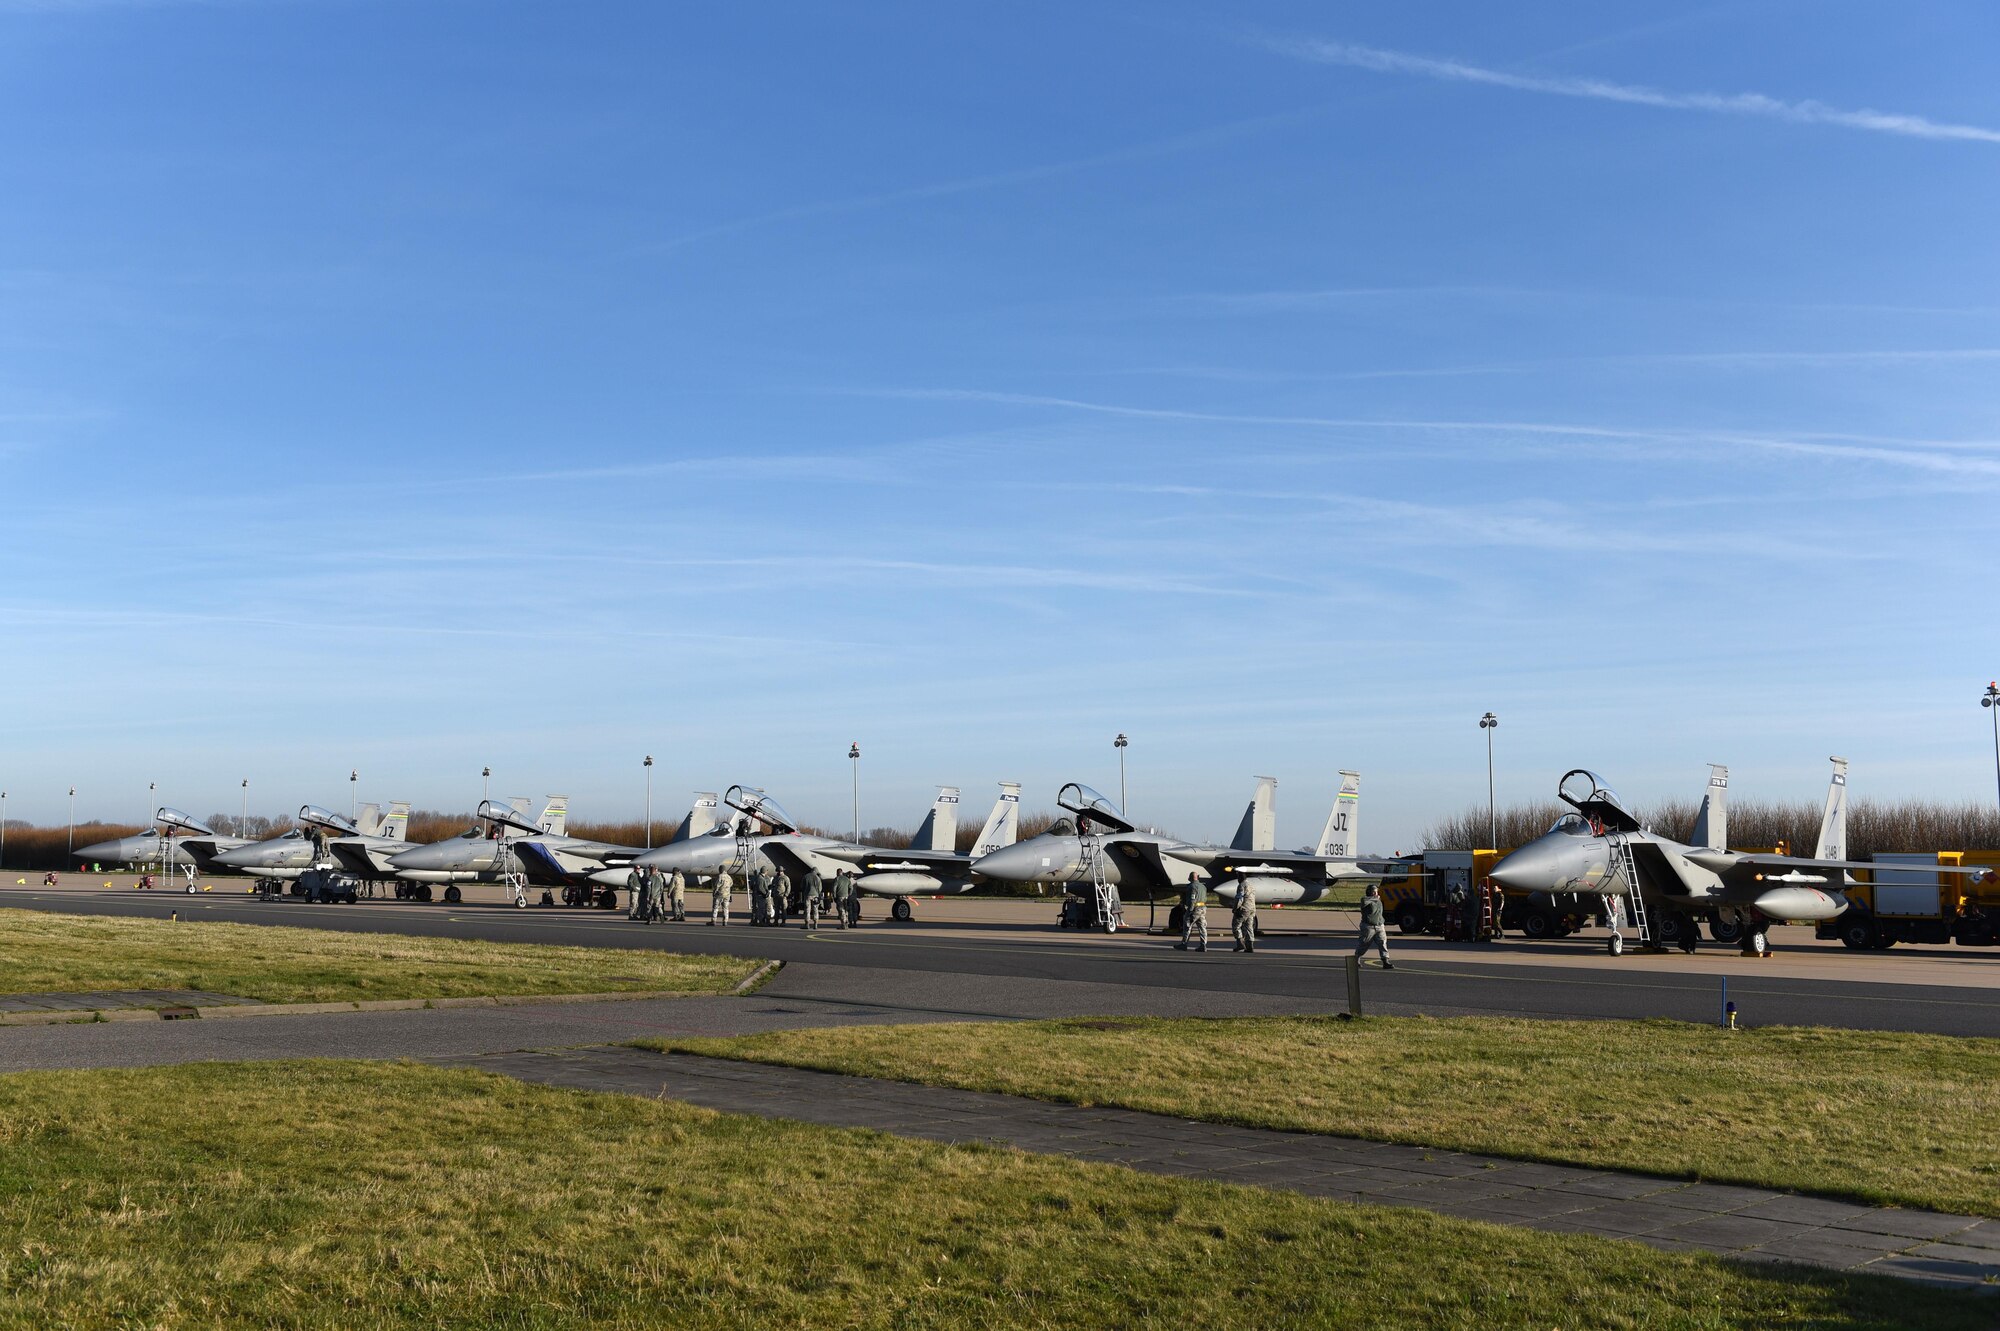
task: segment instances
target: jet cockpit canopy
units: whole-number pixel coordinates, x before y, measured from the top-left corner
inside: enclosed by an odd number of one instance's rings
[[[359,836],[358,828],[346,818],[318,806],[304,805],[299,812],[298,819],[301,824],[345,836]]]
[[[737,785],[729,787],[724,796],[724,803],[764,823],[780,834],[796,832],[799,825],[777,802],[761,789]]]
[[[1059,806],[1078,815],[1080,823],[1085,818],[1100,828],[1123,832],[1136,830],[1113,802],[1091,788],[1077,783],[1068,783],[1060,789],[1056,800]]]
[[[1595,825],[1609,831],[1628,832],[1641,830],[1642,826],[1616,793],[1608,787],[1600,776],[1586,769],[1573,769],[1562,778],[1558,787],[1559,797]]]
[[[521,809],[511,803],[504,803],[488,799],[481,802],[476,811],[476,816],[490,824],[502,826],[531,835],[539,834],[542,829]]]
[[[156,821],[165,828],[182,830],[201,835],[214,835],[213,829],[179,810],[163,806],[156,811]]]

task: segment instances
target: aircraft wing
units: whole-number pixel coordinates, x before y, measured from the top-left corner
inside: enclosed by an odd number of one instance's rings
[[[350,874],[367,877],[379,877],[383,872],[370,860],[366,846],[335,840],[328,843],[327,849],[342,870]]]
[[[899,869],[918,871],[963,871],[969,867],[971,857],[954,852],[911,848],[891,849],[854,844],[839,844],[814,848],[815,853],[873,872],[893,871]]]
[[[1742,867],[1767,867],[1779,869],[1862,871],[1894,870],[1983,876],[1994,872],[1990,867],[1978,866],[1879,864],[1871,861],[1829,860],[1710,849],[1693,849],[1683,852],[1684,859],[1720,875]]]
[[[1215,872],[1255,875],[1260,866],[1268,866],[1271,873],[1296,875],[1303,871],[1320,870],[1352,865],[1362,868],[1364,875],[1399,876],[1420,871],[1418,866],[1393,857],[1352,855],[1346,856],[1326,856],[1304,851],[1252,851],[1200,845],[1177,845],[1166,848],[1166,852],[1176,858],[1201,865]]]

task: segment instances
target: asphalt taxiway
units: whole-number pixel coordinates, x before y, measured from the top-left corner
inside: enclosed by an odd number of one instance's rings
[[[642,926],[620,912],[504,905],[493,888],[474,888],[460,905],[369,900],[350,906],[258,899],[233,880],[215,879],[206,893],[136,892],[122,879],[66,874],[57,887],[0,881],[0,906],[89,914],[203,919],[447,937],[731,954],[861,970],[950,992],[983,993],[986,981],[1042,982],[1078,1015],[1109,1010],[1107,985],[1172,998],[1175,1011],[1240,1012],[1242,1006],[1328,1011],[1346,1006],[1345,957],[1353,950],[1353,912],[1334,910],[1264,911],[1265,939],[1254,957],[1230,952],[1224,910],[1210,911],[1214,938],[1207,954],[1185,954],[1140,926],[1111,936],[1058,930],[1054,900],[920,900],[914,924],[887,923],[885,902],[870,900],[862,929],[805,934],[796,924],[770,928],[706,925],[706,893],[691,894],[691,922]],[[1560,1018],[1665,1018],[1716,1022],[1730,1000],[1745,1025],[1815,1025],[2000,1037],[2000,950],[1917,948],[1855,954],[1794,927],[1773,931],[1774,955],[1752,960],[1713,943],[1694,954],[1608,956],[1589,934],[1540,944],[1511,938],[1484,945],[1395,936],[1395,971],[1365,968],[1362,999],[1367,1010]],[[1128,904],[1128,917],[1143,927],[1148,911]],[[977,999],[964,1005],[970,1016],[991,1006]]]

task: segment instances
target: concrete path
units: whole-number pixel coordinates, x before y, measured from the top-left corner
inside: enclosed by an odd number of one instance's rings
[[[71,1012],[107,1011],[216,1006],[257,1006],[261,1001],[220,993],[186,989],[149,989],[76,992],[19,993],[0,995],[0,1016]]]
[[[211,1060],[243,1061],[314,1057],[381,1059],[446,1057],[573,1045],[607,1044],[651,1036],[725,1036],[813,1026],[965,1020],[1035,1019],[1081,1015],[1233,1016],[1328,1012],[1334,1005],[1319,999],[1106,983],[793,964],[753,995],[537,1004],[467,1008],[274,1016],[257,1020],[71,1024],[0,1029],[0,1072],[37,1069],[153,1066]]]
[[[1182,1177],[1282,1188],[1330,1200],[1404,1207],[1534,1229],[1633,1240],[1669,1251],[1701,1251],[1751,1261],[1778,1261],[1911,1279],[1957,1288],[1993,1288],[2000,1279],[2000,1221],[1840,1202],[1755,1188],[1693,1183],[1344,1138],[1202,1123],[1121,1109],[1088,1107],[731,1061],[615,1048],[520,1052],[439,1061],[555,1086],[671,1098],[711,1109],[887,1132],[944,1142],[985,1142]]]

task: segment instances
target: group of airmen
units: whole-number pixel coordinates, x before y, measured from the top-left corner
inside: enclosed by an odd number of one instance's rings
[[[768,870],[761,863],[748,876],[751,925],[782,927],[788,917],[800,917],[807,932],[816,931],[826,911],[831,910],[836,927],[843,929],[859,925],[859,895],[852,872],[842,870],[829,882],[810,867],[796,883],[784,869]],[[634,867],[627,879],[631,902],[629,918],[649,924],[663,920],[686,922],[686,877],[680,870],[665,874],[649,866]],[[731,918],[731,901],[735,888],[735,877],[726,870],[716,874],[711,886],[710,926],[728,926]]]
[[[1206,890],[1198,873],[1191,873],[1181,893],[1182,937],[1174,946],[1177,950],[1207,952],[1208,928],[1206,914]],[[1383,969],[1395,969],[1388,953],[1386,920],[1378,887],[1372,883],[1367,886],[1362,902],[1359,935],[1355,952],[1357,958],[1375,947]],[[1231,903],[1233,951],[1255,954],[1257,935],[1257,909],[1254,891],[1238,890]]]

